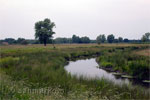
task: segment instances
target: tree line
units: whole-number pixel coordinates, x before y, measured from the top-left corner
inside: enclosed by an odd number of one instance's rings
[[[97,44],[106,43],[137,43],[146,42],[150,42],[150,34],[149,32],[144,34],[141,39],[142,40],[130,40],[126,38],[123,39],[122,37],[116,38],[115,37],[113,34],[111,34],[106,37],[105,34],[101,34],[94,40],[92,40],[88,37],[87,36],[81,37],[74,35],[73,34],[72,38],[59,38],[53,39],[53,34],[55,34],[55,32],[53,30],[56,26],[54,22],[51,22],[51,20],[47,18],[46,17],[43,21],[39,21],[35,23],[35,28],[34,26],[35,32],[35,39],[31,40],[28,40],[23,38],[19,38],[16,40],[12,38],[7,38],[3,40],[0,40],[0,44],[5,44],[3,43],[8,44],[6,43],[11,44],[25,44],[23,45],[30,44],[42,44],[42,43],[46,46],[47,43],[57,44],[66,43],[99,43]]]
[[[85,43],[83,44],[90,43],[99,43],[97,44],[106,43],[149,43],[150,41],[150,33],[145,33],[140,40],[133,40],[126,38],[123,39],[122,37],[114,38],[116,37],[112,34],[108,35],[107,37],[103,34],[102,34],[98,36],[97,37],[97,38],[93,40],[86,36],[82,37],[76,36],[78,35],[74,35],[70,38],[68,38],[62,37],[64,38],[59,37],[55,39],[47,39],[47,43],[50,44],[54,43],[57,44],[70,44],[75,43],[80,44]],[[24,44],[22,45],[31,44],[41,44],[43,43],[39,41],[41,40],[34,39],[30,39],[20,38],[16,39],[12,38],[7,38],[3,40],[0,40],[0,44],[6,43],[11,44]]]

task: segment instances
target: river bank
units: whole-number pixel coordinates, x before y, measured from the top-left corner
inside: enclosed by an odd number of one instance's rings
[[[140,47],[142,48],[131,47],[133,48],[118,48],[106,51],[101,56],[97,58],[97,62],[99,63],[100,67],[101,68],[106,70],[110,72],[115,72],[117,76],[118,75],[121,75],[122,73],[122,77],[133,78],[135,78],[142,81],[146,80],[150,80],[149,74],[150,66],[149,68],[150,62],[149,56],[134,55],[136,54],[134,53],[133,52],[137,50],[142,50],[146,48],[144,47],[145,48]],[[149,48],[148,46],[147,48]]]

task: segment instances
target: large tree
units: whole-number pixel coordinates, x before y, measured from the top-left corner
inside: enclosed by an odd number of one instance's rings
[[[111,34],[107,36],[107,40],[109,44],[110,43],[114,42],[115,37],[113,36],[115,35]]]
[[[104,34],[97,36],[96,40],[98,44],[103,43],[106,41],[106,38]]]
[[[55,23],[53,22],[51,22],[51,20],[47,18],[45,19],[43,20],[45,21],[39,21],[35,23],[35,38],[38,39],[39,39],[40,43],[44,43],[44,46],[46,46],[48,40],[51,39],[52,39],[52,35],[56,33],[53,31],[54,26],[55,28]]]

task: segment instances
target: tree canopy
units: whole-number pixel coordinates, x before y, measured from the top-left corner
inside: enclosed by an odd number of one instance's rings
[[[147,42],[150,41],[150,33],[148,32],[144,34],[141,39],[143,42]]]
[[[80,37],[75,35],[73,35],[72,38],[72,43],[81,43]]]
[[[118,42],[123,42],[123,38],[121,37],[119,37],[118,40]]]
[[[111,34],[107,36],[107,39],[108,43],[113,43],[113,42],[115,38],[113,34]]]
[[[81,37],[81,43],[90,43],[90,41],[89,37],[85,36],[83,37]]]
[[[96,40],[98,44],[103,43],[106,41],[106,38],[104,34],[97,36]]]
[[[48,40],[51,39],[53,34],[55,34],[55,32],[53,30],[54,26],[55,28],[55,23],[53,22],[51,22],[51,20],[47,18],[45,19],[43,20],[45,21],[39,21],[35,23],[35,38],[38,39],[39,39],[40,43],[44,43],[45,47],[46,45]]]

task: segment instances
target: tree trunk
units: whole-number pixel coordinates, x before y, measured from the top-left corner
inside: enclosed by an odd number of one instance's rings
[[[53,41],[52,39],[53,48],[55,48],[55,46]]]
[[[46,46],[46,39],[44,39],[44,46]]]

